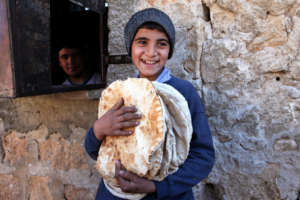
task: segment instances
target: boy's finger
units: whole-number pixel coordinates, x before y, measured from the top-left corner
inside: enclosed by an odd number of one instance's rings
[[[131,183],[134,179],[134,177],[135,175],[127,171],[121,170],[120,169],[119,176],[120,176],[124,179],[130,181]]]
[[[123,181],[128,181],[132,180],[130,178],[130,172],[127,172],[121,164],[119,160],[116,160],[115,167],[115,174],[116,178],[121,177],[122,179],[126,179]]]
[[[115,166],[115,177],[117,180],[119,184],[121,189],[123,190],[121,191],[127,192],[131,192],[132,190],[132,188],[130,180],[126,180],[126,179],[125,177],[124,179],[122,175],[127,172],[121,168],[123,168],[119,160],[117,160]]]
[[[121,97],[119,101],[110,109],[113,110],[117,110],[121,108],[124,104],[124,99]]]
[[[122,165],[120,160],[116,160],[116,164],[118,165],[119,170],[126,170],[123,165]]]
[[[128,121],[124,122],[121,122],[119,126],[120,126],[120,129],[129,128],[134,127],[139,125],[141,123],[138,121]]]
[[[137,112],[137,108],[134,106],[123,106],[122,109],[121,108],[118,114],[121,115],[125,113],[132,113]]]
[[[121,166],[120,162],[121,161],[117,160],[115,162],[115,176],[118,176]]]
[[[114,135],[117,136],[122,136],[131,135],[133,132],[129,130],[123,130],[119,129],[119,130],[114,131]]]
[[[121,175],[125,173],[124,169],[121,164],[119,160],[116,160],[115,165],[115,176],[116,178],[121,177],[123,176]]]
[[[118,117],[117,120],[117,121],[121,122],[128,121],[132,120],[139,119],[142,117],[140,114],[136,113],[128,113],[124,114]]]
[[[116,177],[116,178],[120,186],[120,188],[121,188],[123,192],[133,192],[132,186],[130,185],[132,185],[130,181],[128,181],[120,176]]]

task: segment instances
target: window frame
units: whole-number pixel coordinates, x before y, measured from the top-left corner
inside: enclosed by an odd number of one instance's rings
[[[51,81],[51,56],[50,49],[48,55],[49,63],[44,66],[45,69],[41,73],[33,74],[28,73],[33,71],[27,71],[28,68],[24,67],[24,60],[22,51],[26,51],[22,45],[24,39],[22,34],[18,33],[18,23],[16,13],[16,0],[5,0],[0,2],[0,10],[6,12],[1,12],[0,33],[0,46],[3,46],[2,50],[5,54],[1,55],[0,68],[1,75],[0,76],[0,97],[11,97],[13,98],[18,97],[39,95],[63,92],[83,90],[100,89],[106,87],[106,76],[108,65],[108,30],[107,25],[108,5],[105,0],[99,0],[98,13],[100,18],[99,21],[99,41],[100,55],[99,54],[100,63],[99,70],[101,78],[101,83],[96,85],[74,86],[67,86],[53,85]],[[49,37],[48,43],[51,45],[51,38]],[[49,18],[49,30],[50,28],[50,16]],[[50,0],[49,1],[50,6]]]

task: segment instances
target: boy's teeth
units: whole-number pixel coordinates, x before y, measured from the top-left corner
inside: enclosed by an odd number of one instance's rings
[[[146,64],[154,64],[156,62],[154,61],[145,61]]]

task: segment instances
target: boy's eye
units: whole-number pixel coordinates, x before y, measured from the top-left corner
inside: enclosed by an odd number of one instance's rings
[[[137,44],[144,45],[147,43],[145,40],[138,40],[137,42],[139,43]]]
[[[68,59],[68,55],[62,55],[61,58],[67,60]]]
[[[164,47],[170,45],[166,42],[164,41],[160,41],[162,42],[159,42],[159,46],[163,46]]]

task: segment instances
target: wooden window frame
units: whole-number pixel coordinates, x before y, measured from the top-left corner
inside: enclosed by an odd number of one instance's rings
[[[50,50],[48,50],[48,57],[49,63],[45,63],[44,69],[37,73],[31,73],[30,69],[25,65],[29,63],[30,59],[23,57],[29,49],[24,47],[24,33],[20,33],[20,20],[16,14],[16,0],[4,0],[0,2],[0,82],[0,97],[19,97],[55,93],[61,92],[83,90],[98,89],[106,87],[106,76],[108,64],[121,63],[128,63],[128,59],[123,59],[127,55],[111,56],[108,55],[108,36],[107,19],[108,7],[105,0],[99,0],[99,6],[98,10],[100,15],[99,24],[100,28],[99,31],[99,41],[100,54],[98,59],[100,59],[100,69],[101,83],[96,85],[76,86],[65,87],[61,86],[53,86],[51,79],[51,57]],[[38,65],[35,69],[39,70]],[[48,46],[50,43],[50,37]]]

